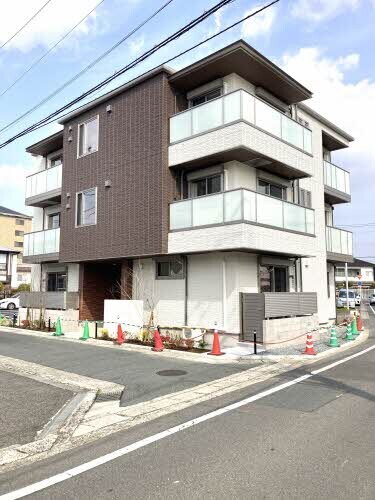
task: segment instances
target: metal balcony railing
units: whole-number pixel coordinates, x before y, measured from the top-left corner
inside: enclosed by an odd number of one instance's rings
[[[247,222],[269,226],[279,229],[291,230],[309,234],[315,234],[315,217],[314,210],[282,200],[242,188],[234,190],[174,202],[170,204],[170,230],[177,230],[188,229],[201,226],[226,224],[236,222]]]
[[[55,229],[51,229],[28,233],[24,234],[24,255],[25,257],[37,255],[52,254],[59,252],[60,240],[60,227]]]
[[[326,226],[326,242],[327,252],[335,253],[340,254],[352,256],[353,254],[353,236],[351,232],[330,226]]]
[[[323,161],[324,177],[324,184],[327,186],[342,192],[346,194],[350,195],[350,174],[345,170],[327,161]]]
[[[241,120],[245,121],[306,152],[312,154],[312,131],[263,101],[244,90],[240,89],[179,113],[170,118],[170,142],[175,143],[222,126]]]
[[[35,173],[31,175],[26,178],[26,199],[34,196],[46,193],[61,188],[62,182],[62,165],[58,165],[58,166],[43,170],[39,172]]]

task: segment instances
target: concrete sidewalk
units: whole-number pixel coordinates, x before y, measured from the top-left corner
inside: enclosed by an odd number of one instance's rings
[[[74,394],[71,391],[62,389],[27,378],[4,371],[0,371],[0,393],[1,397],[0,410],[0,448],[18,444],[21,445],[33,441],[38,433]]]

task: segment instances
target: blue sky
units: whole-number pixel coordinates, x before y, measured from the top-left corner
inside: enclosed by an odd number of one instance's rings
[[[335,210],[335,223],[345,225],[375,222],[372,210],[375,175],[375,150],[373,146],[375,103],[375,65],[373,51],[375,43],[375,0],[281,0],[276,6],[174,62],[172,67],[179,68],[241,37],[273,61],[281,66],[314,92],[315,96],[308,104],[355,137],[356,141],[349,150],[337,151],[332,160],[351,172],[352,204],[339,206]],[[0,129],[60,86],[113,44],[165,2],[165,0],[105,0],[91,16],[52,53],[0,99]],[[98,65],[30,116],[0,135],[1,142],[55,109],[118,69],[218,1],[174,0],[163,12]],[[97,4],[100,0],[52,0],[37,18],[18,36],[0,52],[0,94],[35,60],[39,57]],[[24,152],[26,147],[58,129],[58,125],[52,124],[17,141],[0,151],[0,205],[24,211],[24,177],[32,171],[31,158]],[[193,30],[105,88],[104,93],[161,62],[238,19],[268,1],[234,0],[231,4]],[[44,4],[46,0],[0,0],[0,45]],[[355,255],[360,256],[375,256],[375,227],[353,228],[355,235]]]

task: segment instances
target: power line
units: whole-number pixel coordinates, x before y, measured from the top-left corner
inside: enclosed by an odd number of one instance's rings
[[[186,26],[178,32],[154,47],[128,65],[118,71],[113,75],[80,96],[66,105],[25,129],[0,145],[0,149],[19,138],[29,133],[53,122],[57,119],[61,118],[80,108],[81,105],[65,114],[61,114],[66,110],[85,98],[110,82],[147,58],[162,47],[171,41],[181,36],[181,31],[186,32],[193,28],[195,24],[188,29]],[[231,25],[174,56],[160,64],[165,65],[200,46],[250,18],[256,15],[280,1],[281,0],[275,0],[242,18]],[[193,20],[188,26],[194,23],[197,20]],[[230,0],[227,3],[219,2],[225,4],[234,0]],[[135,79],[143,76],[139,75]],[[209,15],[213,13],[212,11]],[[132,81],[131,79],[128,83]]]
[[[36,16],[53,0],[47,0],[43,6],[25,23],[22,27],[18,29],[18,31],[12,35],[9,39],[0,46],[0,49],[4,48],[7,44],[13,40]]]
[[[81,24],[106,0],[100,0],[100,2],[93,8],[76,24],[66,33],[54,44],[38,59],[33,62],[19,77],[0,94],[0,98],[7,93],[11,89],[25,76],[38,64],[44,59],[62,42]]]
[[[67,87],[79,78],[90,69],[97,64],[107,56],[120,45],[123,43],[152,19],[170,4],[174,0],[169,0],[146,19],[140,23],[137,27],[127,34],[120,40],[97,58],[94,60],[74,76],[37,104],[24,113],[7,125],[1,129],[0,128],[0,133],[6,130],[33,112],[46,103],[61,92]]]

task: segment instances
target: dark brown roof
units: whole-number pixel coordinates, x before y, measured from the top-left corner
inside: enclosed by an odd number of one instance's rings
[[[40,155],[44,156],[54,151],[61,149],[63,146],[63,130],[62,130],[26,148],[26,152],[31,153],[36,155]]]
[[[243,40],[239,40],[214,53],[176,72],[170,76],[170,82],[176,87],[184,91],[197,87],[215,79],[223,77],[231,73],[236,73],[253,84],[264,88],[287,104],[293,104],[312,97],[312,93],[305,87]]]

